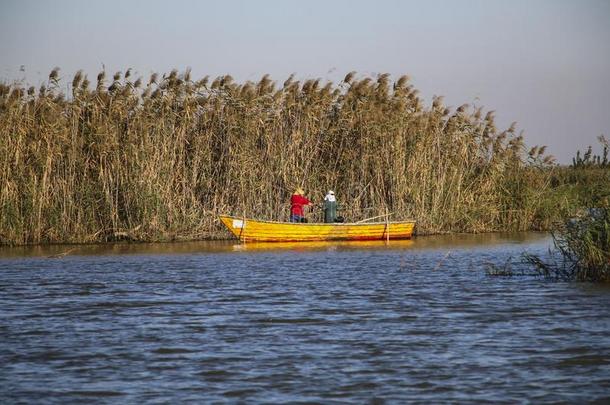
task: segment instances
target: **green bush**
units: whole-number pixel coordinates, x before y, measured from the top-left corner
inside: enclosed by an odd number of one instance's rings
[[[548,262],[543,261],[540,257],[532,255],[526,255],[526,260],[535,265],[542,275],[549,278],[572,281],[610,282],[610,211],[607,198],[600,200],[599,207],[586,210],[577,217],[570,219],[554,230],[553,234],[554,246],[561,259]]]

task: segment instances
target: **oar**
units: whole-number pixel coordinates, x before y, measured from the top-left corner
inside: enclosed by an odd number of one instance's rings
[[[355,222],[356,223],[360,223],[368,221],[379,218],[384,217],[385,217],[389,216],[393,214],[393,211],[392,213],[388,213],[386,214],[373,217],[367,218],[363,220]]]

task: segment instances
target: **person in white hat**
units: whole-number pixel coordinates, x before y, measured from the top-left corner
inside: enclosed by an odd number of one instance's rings
[[[324,223],[334,223],[336,218],[337,208],[337,204],[335,195],[333,190],[329,190],[327,194],[324,199]]]

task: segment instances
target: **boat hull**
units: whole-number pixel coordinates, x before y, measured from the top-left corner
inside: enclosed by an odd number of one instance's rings
[[[243,241],[286,242],[313,241],[352,240],[377,240],[400,239],[411,239],[416,221],[375,222],[367,223],[297,223],[265,221],[222,215],[220,219],[236,238]]]

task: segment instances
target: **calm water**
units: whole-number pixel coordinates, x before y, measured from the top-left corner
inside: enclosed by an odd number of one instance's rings
[[[2,402],[57,403],[213,402],[282,403],[291,402],[350,403],[455,402],[610,402],[610,287],[587,284],[550,282],[527,275],[504,277],[486,275],[490,264],[519,273],[530,271],[518,261],[522,251],[545,253],[551,241],[543,235],[523,234],[519,235],[476,235],[420,238],[412,242],[291,245],[236,245],[227,242],[150,245],[128,245],[0,249],[0,398]]]

